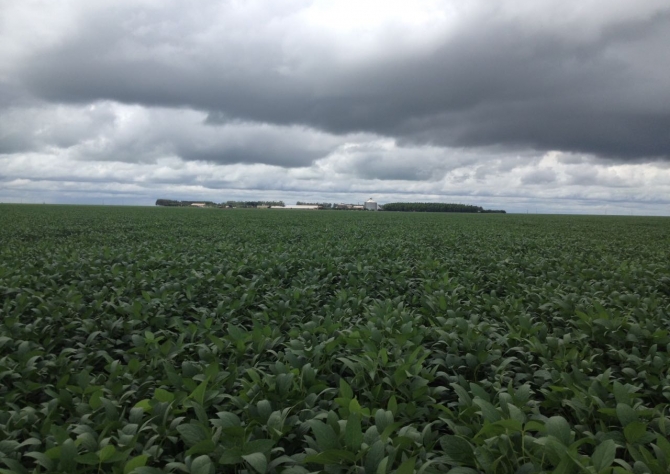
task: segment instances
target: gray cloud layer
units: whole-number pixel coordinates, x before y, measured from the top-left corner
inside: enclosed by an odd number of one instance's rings
[[[59,41],[37,48],[17,63],[15,74],[31,94],[52,102],[86,103],[98,100],[166,107],[186,107],[210,112],[210,123],[234,119],[286,125],[298,124],[336,134],[362,132],[391,136],[408,143],[453,146],[501,146],[590,153],[613,159],[630,160],[670,156],[670,90],[667,86],[670,64],[666,50],[670,40],[670,6],[665,2],[642,2],[628,8],[608,2],[592,2],[600,7],[577,15],[569,2],[539,2],[544,10],[523,2],[494,7],[488,2],[472,2],[469,8],[453,13],[453,22],[443,21],[417,45],[402,36],[418,33],[392,20],[369,33],[373,38],[326,30],[320,35],[304,17],[311,4],[292,3],[289,8],[274,5],[274,10],[201,1],[187,8],[113,3],[103,8],[82,8],[72,27]],[[569,18],[544,19],[549,10]],[[453,2],[444,2],[444,13],[455,7]]]

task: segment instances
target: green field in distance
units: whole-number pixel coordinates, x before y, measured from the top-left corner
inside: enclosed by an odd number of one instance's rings
[[[453,214],[23,205],[0,205],[0,472],[135,473],[378,473],[409,473],[667,472],[670,461],[670,218]]]

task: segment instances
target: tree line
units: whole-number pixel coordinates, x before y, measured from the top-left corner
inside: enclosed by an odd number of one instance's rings
[[[297,200],[296,205],[304,205],[319,206],[323,208],[324,209],[330,209],[334,206],[333,205],[332,203],[314,203],[298,201]]]
[[[197,203],[200,204],[204,204],[208,207],[222,207],[245,208],[256,208],[260,206],[279,206],[283,207],[285,205],[283,201],[227,201],[224,203],[217,203],[209,201],[184,201],[164,199],[158,199],[155,204],[156,206],[177,207],[187,207]]]
[[[275,206],[284,207],[285,203],[282,201],[226,201],[225,205],[229,207],[238,208],[256,208],[260,206]]]
[[[432,203],[410,202],[397,202],[395,203],[388,203],[383,205],[384,211],[409,212],[441,212],[464,213],[504,213],[507,211],[501,210],[486,210],[479,206],[449,203]]]
[[[155,206],[176,207],[185,207],[193,205],[191,204],[201,203],[207,206],[216,206],[216,203],[209,201],[184,201],[164,199],[157,199]]]

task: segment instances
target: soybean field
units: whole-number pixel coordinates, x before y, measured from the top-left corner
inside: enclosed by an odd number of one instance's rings
[[[378,474],[445,473],[668,473],[670,462],[670,218],[162,208],[29,205],[0,205],[0,473],[192,473]]]

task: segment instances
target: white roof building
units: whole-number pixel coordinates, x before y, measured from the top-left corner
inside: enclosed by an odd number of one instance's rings
[[[376,201],[372,200],[372,198],[369,199],[369,200],[365,202],[364,206],[365,210],[369,210],[376,211],[378,210],[378,205]]]

